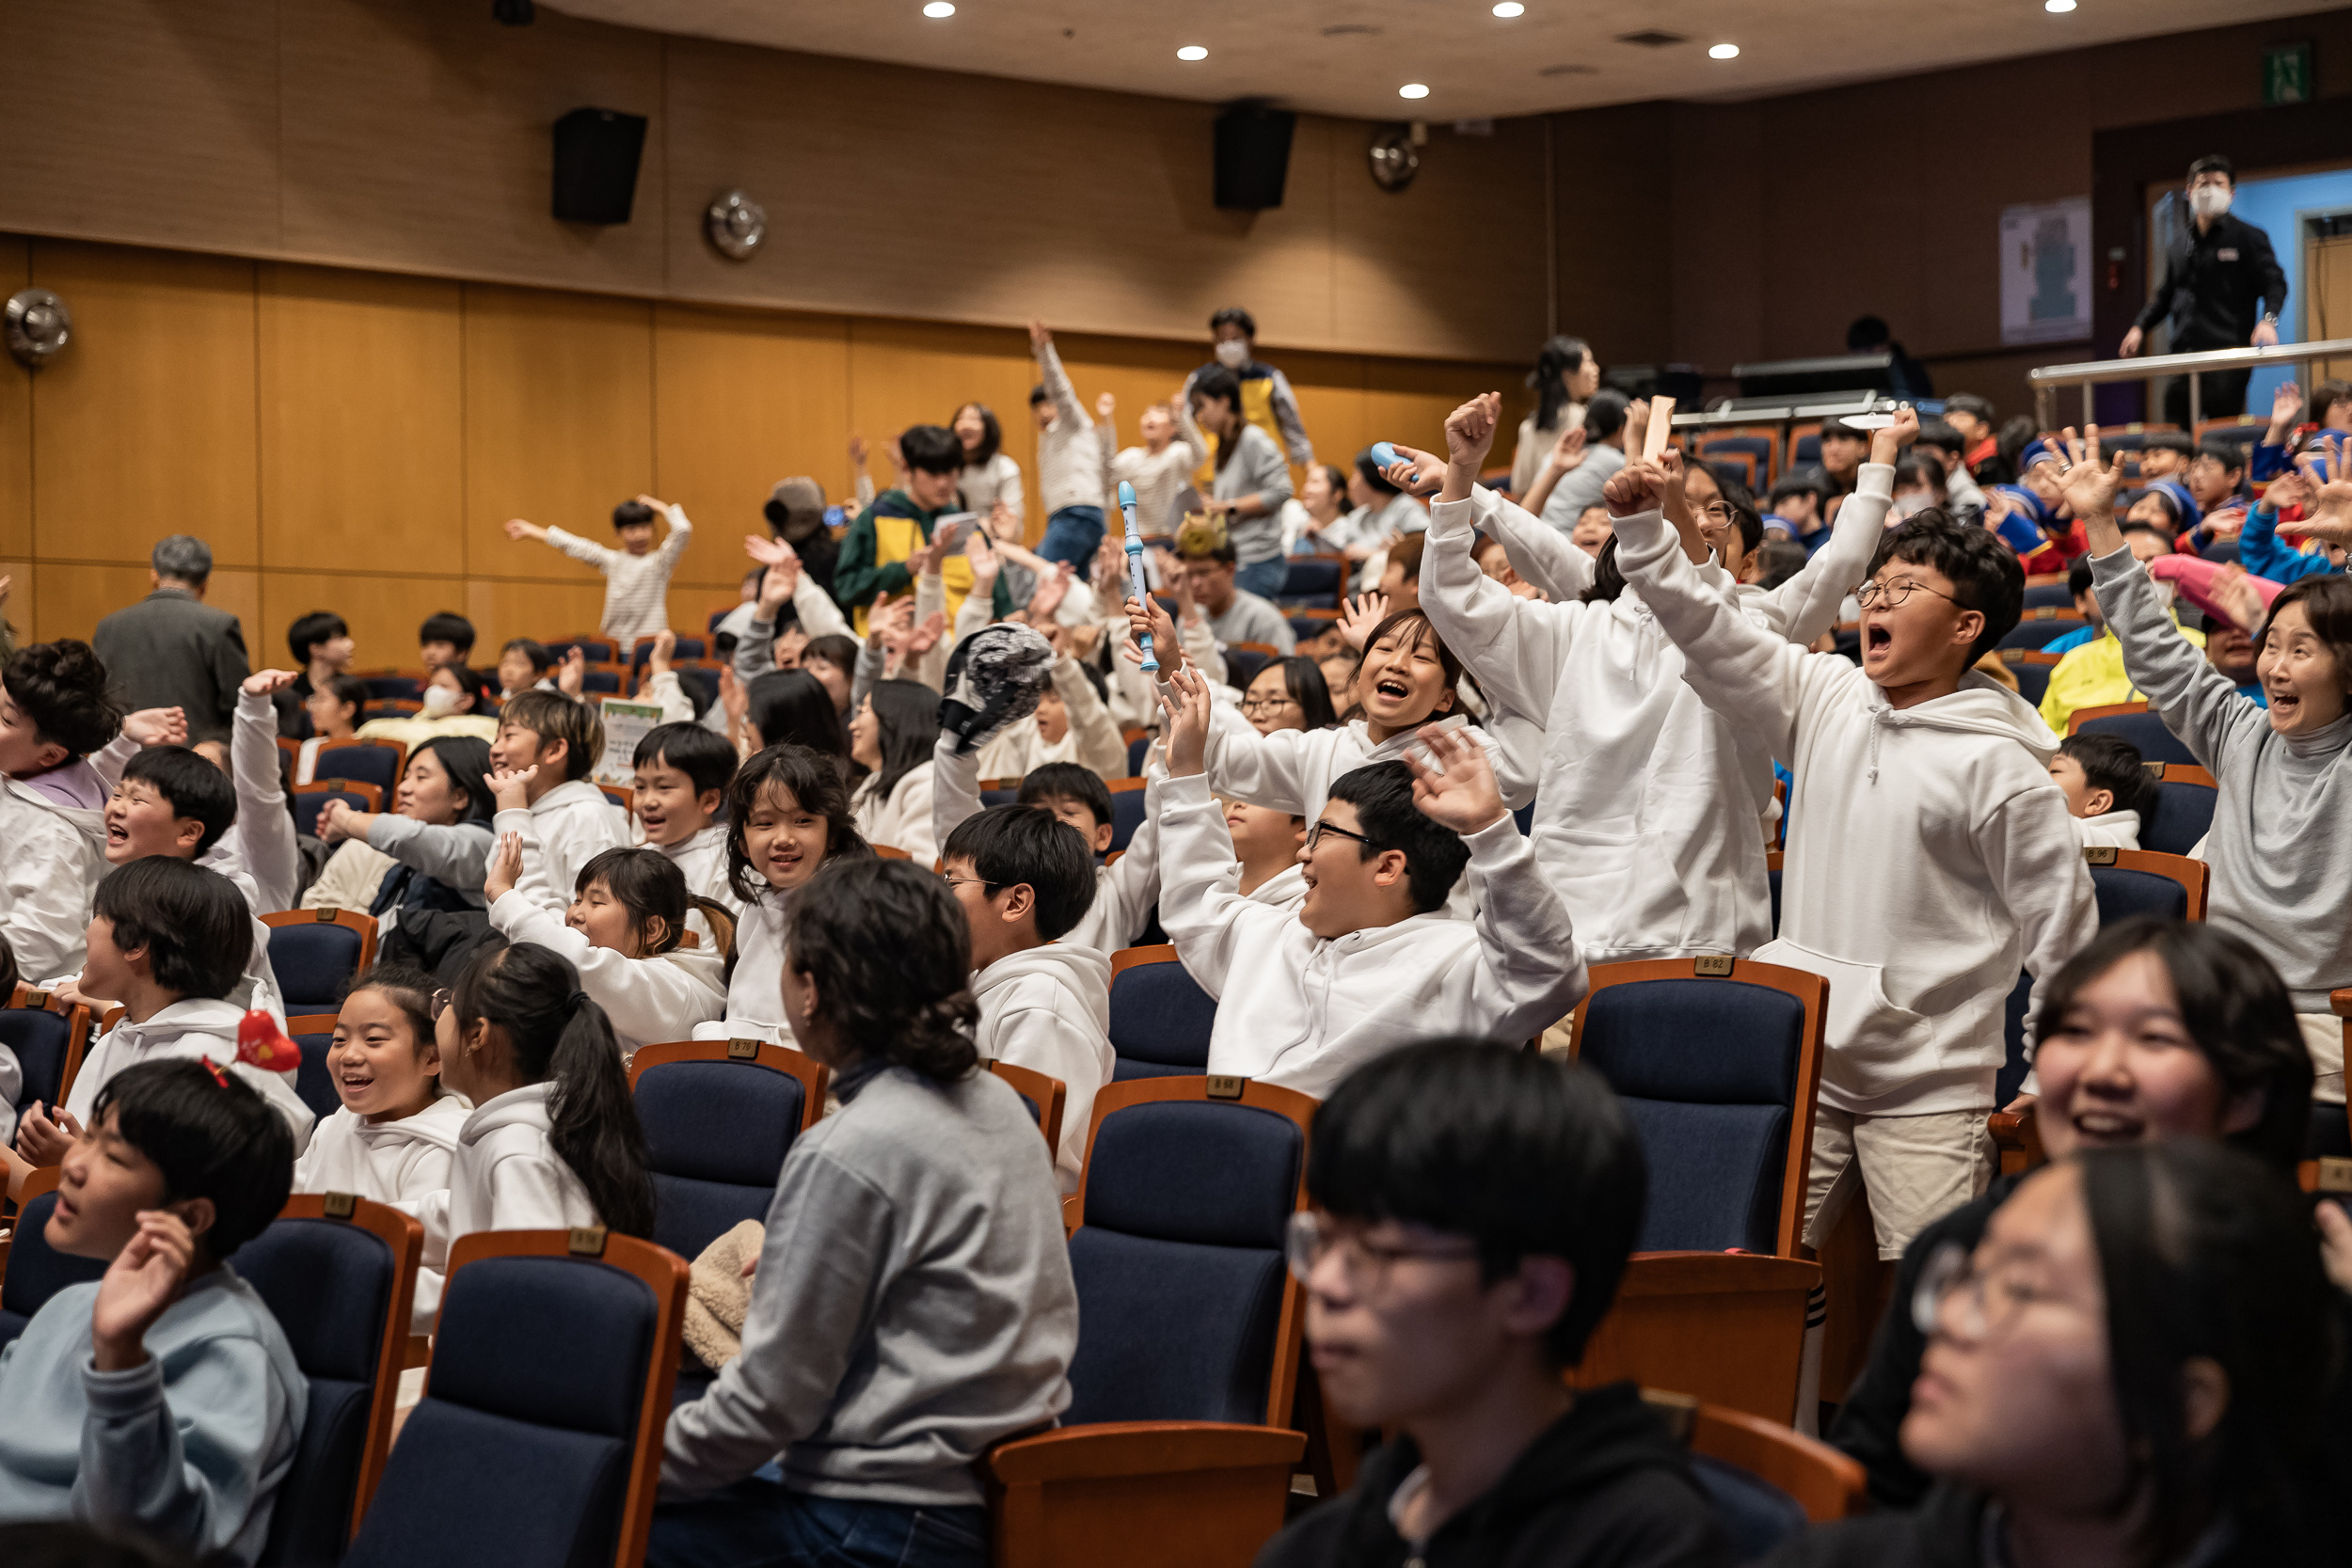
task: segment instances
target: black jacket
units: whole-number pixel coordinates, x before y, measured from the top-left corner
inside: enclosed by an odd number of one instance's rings
[[[1572,1410],[1529,1446],[1491,1491],[1447,1521],[1426,1543],[1419,1561],[1432,1568],[1706,1568],[1730,1562],[1730,1550],[1708,1498],[1662,1421],[1643,1402],[1634,1385],[1623,1382],[1580,1394]],[[1422,1462],[1412,1440],[1401,1438],[1366,1459],[1355,1489],[1295,1520],[1261,1550],[1255,1568],[1405,1568],[1412,1553],[1389,1521],[1388,1505],[1398,1487]]]
[[[138,603],[101,619],[90,641],[107,669],[110,687],[129,710],[175,705],[184,709],[190,745],[204,740],[228,741],[240,687],[250,672],[237,617],[206,605],[182,590],[159,589]]]
[[[1909,1462],[1899,1448],[1899,1435],[1927,1342],[1913,1320],[1912,1300],[1928,1259],[1947,1242],[1972,1252],[1981,1239],[1992,1215],[2024,1178],[2017,1176],[1996,1177],[1984,1195],[1940,1218],[1915,1235],[1901,1256],[1887,1309],[1873,1337],[1868,1361],[1840,1408],[1828,1440],[1866,1467],[1872,1502],[1884,1510],[1915,1508],[1931,1487],[1931,1479]]]
[[[2168,258],[2163,278],[2135,321],[2142,331],[2168,318],[2170,322],[2172,353],[2247,346],[2266,300],[2273,314],[2283,309],[2288,286],[2265,232],[2226,213],[2201,235],[2190,218],[2185,249],[2177,246]]]

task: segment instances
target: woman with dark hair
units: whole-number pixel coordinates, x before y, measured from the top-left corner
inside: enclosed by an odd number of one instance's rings
[[[834,633],[810,638],[799,650],[798,667],[819,681],[833,698],[845,724],[849,721],[851,696],[858,663],[859,642],[844,634]]]
[[[485,909],[482,883],[492,843],[494,804],[487,779],[491,767],[488,744],[470,736],[441,736],[410,750],[389,813],[360,812],[337,800],[322,810],[317,826],[322,842],[340,846],[301,898],[299,907],[365,909],[381,918],[410,908],[447,911]]]
[[[1567,336],[1554,336],[1545,342],[1525,383],[1536,392],[1536,407],[1518,426],[1510,486],[1513,496],[1526,498],[1551,450],[1568,431],[1580,427],[1586,419],[1587,402],[1599,390],[1600,366],[1583,339]]]
[[[1280,507],[1294,494],[1288,463],[1275,439],[1244,414],[1240,381],[1230,369],[1217,365],[1199,372],[1179,409],[1188,441],[1200,441],[1203,432],[1216,439],[1211,492],[1201,502],[1204,511],[1222,518],[1238,564],[1234,584],[1242,591],[1268,599],[1279,594],[1287,570],[1282,551]]]
[[[926,867],[867,859],[826,866],[791,911],[780,1003],[799,1046],[832,1069],[841,1109],[796,1139],[783,1165],[752,1281],[740,1351],[703,1396],[672,1411],[664,1441],[663,1487],[645,1560],[650,1568],[724,1561],[920,1563],[935,1568],[984,1568],[991,1536],[977,1462],[993,1443],[1051,1423],[1071,1401],[1066,1372],[1076,1345],[1076,1304],[1050,1155],[1017,1094],[977,1064],[968,928],[956,895]],[[783,1472],[755,1474],[783,1453]]]
[[[962,508],[986,519],[999,502],[1007,508],[1017,526],[1025,524],[1025,502],[1021,470],[1015,459],[1002,451],[1002,430],[998,419],[987,405],[969,401],[958,408],[949,427],[961,444],[963,466],[959,486],[962,499]]]
[[[2126,1147],[2169,1138],[2223,1138],[2268,1164],[2283,1182],[2292,1182],[2308,1125],[2312,1072],[2288,993],[2273,967],[2250,942],[2207,924],[2141,919],[2111,925],[2059,970],[2047,988],[2035,1065],[2039,1092],[2033,1114],[2042,1148],[2054,1159],[2086,1148]],[[1872,1343],[1870,1361],[1841,1408],[1830,1439],[1867,1468],[1873,1497],[1883,1507],[1914,1507],[1928,1488],[1929,1479],[1906,1458],[1897,1437],[1911,1402],[1927,1335],[1912,1322],[1908,1306],[1930,1259],[1945,1247],[1976,1247],[1992,1217],[2014,1194],[2022,1178],[2003,1175],[1981,1196],[1915,1235],[1898,1264],[1892,1303]]]
[[[2186,1139],[2084,1151],[2027,1177],[1971,1250],[1954,1243],[1935,1257],[1907,1305],[1930,1341],[1900,1439],[1905,1452],[1937,1481],[1918,1512],[1851,1520],[1809,1532],[1771,1560],[1786,1568],[2115,1564],[2137,1568],[2287,1568],[2343,1562],[2342,1488],[2326,1407],[2342,1368],[2341,1310],[2311,1246],[2309,1203],[2270,1166],[2239,1151]]]
[[[2294,1001],[2316,1074],[2308,1156],[2352,1156],[2352,1130],[2346,1124],[2342,1023],[2331,1012],[2330,991],[2352,983],[2352,922],[2312,914],[2337,909],[2352,870],[2352,578],[2307,577],[2279,593],[2253,641],[2267,709],[2254,705],[2179,632],[2147,569],[2126,547],[2112,508],[2124,457],[2103,464],[2095,426],[2087,441],[2053,441],[2054,471],[2090,542],[2095,594],[2133,685],[2219,784],[2211,832],[2201,854],[2212,871],[2208,920],[2258,946],[2277,967]]]
[[[800,888],[832,860],[872,858],[872,849],[857,831],[848,785],[836,758],[803,745],[770,746],[748,759],[733,775],[726,791],[728,887],[743,904],[727,972],[727,1006],[723,1027],[697,1026],[695,1037],[768,1038],[783,1044],[792,1041],[777,995],[784,959],[784,926]]]
[[[1610,388],[1597,393],[1586,405],[1583,422],[1565,432],[1529,489],[1524,506],[1565,536],[1571,531],[1584,509],[1601,501],[1606,482],[1625,467],[1629,402],[1622,393]]]
[[[771,671],[751,681],[746,690],[746,718],[751,729],[746,753],[787,743],[807,748],[834,756],[846,772],[850,763],[850,742],[842,716],[825,684],[803,670]]]
[[[457,735],[478,737],[485,743],[497,737],[498,682],[485,673],[455,663],[435,666],[421,692],[421,709],[416,715],[373,719],[358,726],[358,737],[395,740],[412,748],[437,736]]]
[[[1261,736],[1279,731],[1316,731],[1333,728],[1339,721],[1319,665],[1312,659],[1299,655],[1270,660],[1251,681],[1241,701],[1242,715]]]
[[[915,864],[928,867],[935,857],[932,820],[932,752],[940,732],[940,693],[918,680],[888,679],[873,683],[850,727],[850,757],[866,774],[853,791],[851,802],[858,832],[866,841],[905,850]]]

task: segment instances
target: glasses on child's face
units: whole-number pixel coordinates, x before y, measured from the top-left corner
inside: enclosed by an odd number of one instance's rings
[[[1357,842],[1376,850],[1381,847],[1375,840],[1364,834],[1319,819],[1306,831],[1305,847],[1310,853],[1313,852],[1322,835],[1328,833]]]
[[[1286,694],[1269,696],[1245,697],[1240,705],[1241,711],[1247,716],[1270,716],[1280,713],[1286,708],[1300,705],[1295,699]]]
[[[984,896],[993,896],[993,892],[1000,884],[975,878],[960,878],[952,876],[946,876],[942,879],[953,889],[965,885],[978,886],[982,888]]]
[[[2021,1268],[1997,1262],[1979,1271],[1969,1250],[1957,1242],[1947,1241],[1932,1252],[1921,1273],[1910,1305],[1915,1327],[1931,1338],[1942,1328],[1943,1310],[1948,1299],[1956,1297],[1952,1326],[1967,1340],[1979,1341],[2006,1334],[2028,1307],[2042,1303],[2065,1303],[2065,1297],[2044,1290],[2026,1278]]]
[[[1863,584],[1855,592],[1856,602],[1864,608],[1878,606],[1890,610],[1900,608],[1915,591],[1925,591],[1957,605],[1961,604],[1955,597],[1909,578],[1899,578],[1887,582],[1873,580]]]
[[[1326,1256],[1337,1247],[1351,1297],[1371,1302],[1385,1293],[1395,1263],[1407,1259],[1452,1261],[1476,1259],[1477,1246],[1470,1241],[1437,1247],[1399,1247],[1374,1243],[1365,1238],[1361,1227],[1346,1225],[1313,1211],[1294,1212],[1287,1224],[1285,1238],[1286,1263],[1291,1273],[1303,1286],[1310,1283],[1313,1271]]]

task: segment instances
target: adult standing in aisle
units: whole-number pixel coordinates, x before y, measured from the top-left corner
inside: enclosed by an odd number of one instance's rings
[[[2170,325],[2169,352],[2183,353],[2278,344],[2278,317],[2285,303],[2288,285],[2266,233],[2228,213],[2234,194],[2234,166],[2229,158],[2217,154],[2198,158],[2190,166],[2186,184],[2192,222],[2173,242],[2162,279],[2122,342],[2119,353],[2127,358],[2140,353],[2146,330],[2163,320]],[[2201,413],[2206,418],[2229,418],[2243,413],[2250,368],[2203,372],[2201,377]],[[2191,426],[2188,376],[2169,378],[2163,392],[2164,419],[2185,430]]]

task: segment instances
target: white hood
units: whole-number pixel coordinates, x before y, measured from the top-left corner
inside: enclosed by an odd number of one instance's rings
[[[1094,948],[1058,942],[1006,956],[974,976],[974,990],[981,1009],[976,1042],[984,1060],[1001,1060],[1055,1077],[1065,1085],[1063,1131],[1056,1154],[1057,1174],[1064,1192],[1075,1191],[1095,1095],[1110,1077],[1116,1058],[1107,1037],[1109,958]]]
[[[309,1148],[295,1165],[295,1192],[348,1192],[414,1212],[428,1195],[447,1189],[460,1132],[472,1109],[462,1096],[444,1094],[416,1115],[373,1125],[343,1107],[319,1124]]]

